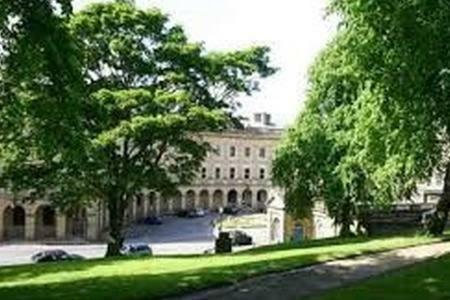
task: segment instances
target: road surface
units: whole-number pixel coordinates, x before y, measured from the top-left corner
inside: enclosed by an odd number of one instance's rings
[[[191,218],[164,217],[162,225],[147,226],[135,226],[130,229],[127,234],[126,243],[144,243],[150,245],[154,254],[199,254],[214,248],[214,239],[213,230],[211,224],[217,218],[217,214],[211,214],[201,218]],[[54,244],[21,243],[15,244],[0,244],[0,265],[13,265],[31,263],[30,259],[33,254],[40,251],[48,249],[62,249],[68,252],[80,255],[86,258],[96,258],[103,257],[106,251],[106,245],[101,243],[97,244],[85,244],[79,245],[59,243]],[[265,236],[265,229],[252,229],[246,231],[253,236],[256,244],[263,244]]]

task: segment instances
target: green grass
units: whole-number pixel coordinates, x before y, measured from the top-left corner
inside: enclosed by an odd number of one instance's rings
[[[313,241],[297,245],[290,244],[266,247],[230,255],[188,256],[171,256],[135,259],[109,259],[53,264],[42,264],[0,268],[0,299],[10,300],[23,299],[67,300],[76,299],[152,299],[176,295],[204,288],[228,284],[245,278],[270,272],[281,271],[334,259],[440,241],[441,239],[416,236],[368,239],[362,238]]]
[[[334,290],[316,300],[354,300],[358,299],[371,300],[377,300],[381,299],[386,300],[439,300],[450,299],[450,254],[441,258],[426,262],[365,281],[366,282],[347,288]]]

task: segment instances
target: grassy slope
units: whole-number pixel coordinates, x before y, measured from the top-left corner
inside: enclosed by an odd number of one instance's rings
[[[450,299],[450,285],[449,281],[450,275],[450,255],[441,258],[410,267],[399,271],[392,272],[357,285],[347,288],[335,290],[317,299],[324,300],[354,300],[358,299],[371,300],[377,300],[381,299],[386,300],[439,300]]]
[[[203,288],[231,283],[237,280],[264,273],[284,270],[333,259],[439,241],[439,239],[423,237],[394,237],[394,238],[331,240],[304,243],[301,247],[293,245],[286,245],[267,247],[231,255],[191,256],[172,256],[137,259],[101,260],[20,266],[0,268],[0,299],[44,299],[48,300],[59,299],[69,300],[74,299],[153,299],[177,294]]]

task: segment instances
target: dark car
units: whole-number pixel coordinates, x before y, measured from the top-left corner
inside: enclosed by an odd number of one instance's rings
[[[150,216],[141,220],[140,224],[151,225],[161,225],[162,223],[162,219],[160,217],[154,216]]]
[[[187,210],[181,210],[177,212],[176,215],[181,218],[185,218],[189,216],[189,211]]]
[[[70,254],[63,250],[57,249],[55,250],[48,250],[36,253],[31,258],[32,261],[36,263],[50,262],[65,261],[83,260],[85,258],[81,256],[76,254]]]
[[[129,244],[124,246],[123,246],[121,250],[122,255],[131,256],[150,256],[153,254],[150,246],[146,244]]]
[[[239,210],[237,207],[231,206],[227,206],[223,208],[223,214],[231,215],[235,215],[238,214]]]
[[[252,245],[252,237],[242,231],[237,230],[235,231],[230,232],[230,236],[232,240],[232,245],[236,246],[251,245]]]

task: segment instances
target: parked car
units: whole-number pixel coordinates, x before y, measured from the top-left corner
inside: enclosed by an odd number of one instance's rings
[[[237,207],[233,206],[227,206],[223,208],[223,214],[231,215],[235,215],[238,214],[239,210]]]
[[[188,210],[188,215],[186,215],[190,218],[204,217],[206,214],[205,210],[201,209],[193,209],[189,211]]]
[[[151,225],[161,225],[162,223],[162,219],[160,217],[154,216],[150,216],[141,220],[140,224]]]
[[[179,211],[178,211],[176,215],[181,218],[185,218],[188,217],[189,213],[189,211],[187,210],[181,210]]]
[[[76,254],[70,254],[63,250],[57,249],[54,250],[47,250],[34,254],[31,258],[32,261],[36,263],[50,262],[65,261],[69,261],[82,260],[85,258],[81,256]]]
[[[127,244],[129,245],[124,245],[121,250],[122,255],[131,256],[150,256],[153,254],[150,246],[146,244]]]
[[[230,236],[232,240],[232,245],[236,246],[251,245],[252,245],[252,237],[250,236],[246,233],[242,231],[236,230],[230,232]]]

